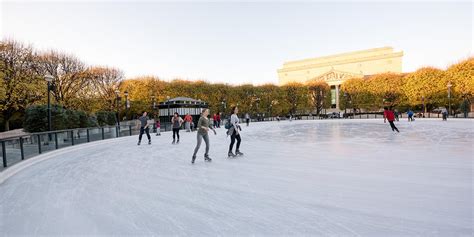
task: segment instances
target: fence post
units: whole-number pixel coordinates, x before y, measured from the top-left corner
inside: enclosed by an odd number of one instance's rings
[[[71,133],[71,144],[74,145],[75,145],[74,142],[74,130],[72,130]]]
[[[104,127],[101,128],[102,134],[102,140],[106,139],[105,138],[104,131]]]
[[[129,125],[129,135],[132,136],[132,127],[133,126]]]
[[[3,167],[6,168],[7,166],[6,151],[5,145],[5,141],[2,141],[2,149],[3,163]]]
[[[57,133],[54,133],[55,139],[55,149],[58,149],[58,140]]]
[[[38,146],[39,154],[43,153],[42,152],[41,145],[41,135],[38,134],[37,136],[38,138]]]
[[[89,128],[87,128],[86,131],[87,138],[87,142],[90,142],[90,139]]]
[[[24,154],[23,141],[23,137],[20,137],[20,147],[21,155],[21,159],[24,160]]]

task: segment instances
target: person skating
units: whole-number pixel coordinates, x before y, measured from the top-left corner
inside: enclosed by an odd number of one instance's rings
[[[217,126],[217,115],[215,114],[213,114],[213,128],[216,128]]]
[[[392,131],[396,131],[399,132],[398,128],[394,125],[395,116],[392,110],[387,107],[384,107],[384,122],[385,124],[388,119],[390,125],[392,129]]]
[[[139,145],[141,144],[142,136],[145,132],[149,141],[148,144],[151,144],[151,137],[149,133],[149,124],[148,122],[149,118],[147,117],[147,113],[145,110],[142,115],[138,120],[139,120],[137,125],[141,125],[140,126],[139,140],[137,145]]]
[[[191,127],[192,117],[190,114],[186,114],[185,119],[184,117],[185,125],[186,132],[191,132],[191,128],[189,127]]]
[[[161,127],[160,122],[158,119],[156,122],[156,136],[160,136],[161,134]]]
[[[414,114],[415,113],[411,110],[410,109],[407,113],[408,117],[408,122],[410,122],[414,120],[413,118]]]
[[[442,119],[443,121],[447,121],[448,113],[446,109],[444,108],[443,107],[441,114],[442,112]]]
[[[221,113],[218,113],[217,116],[217,127],[220,128],[221,120]]]
[[[197,142],[192,158],[192,163],[194,164],[196,157],[196,155],[199,149],[203,139],[205,139],[204,140],[206,144],[205,158],[204,160],[209,162],[213,160],[209,157],[209,151],[210,145],[208,132],[210,128],[214,133],[216,136],[216,132],[215,130],[210,123],[209,119],[208,118],[209,113],[209,109],[204,109],[198,122],[197,127],[198,132],[197,133]]]
[[[249,126],[250,118],[249,114],[247,112],[245,115],[246,123],[246,125]]]
[[[179,131],[182,124],[183,123],[183,119],[181,118],[177,112],[175,112],[173,117],[171,121],[172,125],[173,136],[173,140],[172,144],[179,143],[180,139]],[[176,138],[177,136],[177,140],[176,142]]]
[[[239,123],[238,112],[238,108],[233,106],[230,121],[230,127],[227,132],[228,133],[226,134],[231,136],[231,142],[229,147],[228,156],[229,157],[234,157],[237,155],[243,155],[239,148],[240,148],[241,139],[240,134],[241,128]],[[236,139],[237,141],[236,147],[236,151],[235,155],[232,151]]]

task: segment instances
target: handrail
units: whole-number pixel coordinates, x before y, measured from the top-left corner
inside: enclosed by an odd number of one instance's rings
[[[94,129],[111,128],[124,127],[128,127],[130,126],[135,127],[131,125],[121,125],[119,126],[117,125],[115,126],[90,127],[82,128],[77,128],[69,129],[57,130],[41,132],[29,133],[21,135],[17,135],[5,138],[1,138],[0,141],[6,141],[18,139],[24,137],[39,135],[52,134],[57,133],[68,132],[78,130],[87,130]]]

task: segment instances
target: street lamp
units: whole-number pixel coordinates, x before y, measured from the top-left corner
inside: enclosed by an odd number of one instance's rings
[[[129,91],[125,91],[124,94],[126,101],[125,108],[126,106],[126,119],[128,119],[128,115],[130,106],[128,98],[129,93],[127,92]]]
[[[116,89],[118,90],[115,90],[116,97],[117,109],[117,126],[120,126],[120,117],[119,119],[120,113],[120,90]]]
[[[344,93],[343,97],[344,95],[345,104],[344,117],[346,116],[347,112],[346,113],[347,105],[347,92],[344,92]]]
[[[165,97],[167,98],[168,110],[169,121],[171,122],[170,108],[170,104],[169,99],[170,101],[170,96]]]
[[[47,106],[48,116],[48,131],[50,131],[52,130],[51,113],[50,93],[51,87],[51,82],[53,81],[54,77],[51,75],[48,74],[44,76],[44,77],[47,82],[47,98],[48,102]]]
[[[426,97],[422,96],[422,106],[423,104],[422,111],[422,116],[424,119],[425,115],[425,98]]]
[[[451,88],[452,86],[451,82],[448,82],[447,86],[448,90],[448,118],[451,112]]]

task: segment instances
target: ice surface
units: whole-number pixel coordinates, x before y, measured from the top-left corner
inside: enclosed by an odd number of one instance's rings
[[[403,121],[396,123],[402,133],[393,133],[388,125],[379,120],[343,120],[252,123],[250,127],[243,127],[241,149],[245,156],[234,159],[227,159],[228,139],[222,127],[216,136],[210,134],[212,163],[204,163],[203,158],[204,146],[202,146],[195,164],[191,165],[190,161],[196,140],[196,133],[181,132],[181,143],[173,146],[170,132],[152,138],[153,145],[136,146],[137,136],[86,144],[83,149],[62,153],[58,151],[49,153],[52,158],[26,168],[0,184],[0,235],[64,235],[68,234],[99,235],[136,235],[140,234],[194,236],[263,235],[388,236],[471,236],[473,232],[473,157],[474,120],[420,120],[410,123]]]

